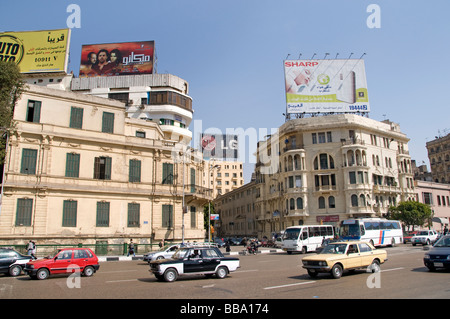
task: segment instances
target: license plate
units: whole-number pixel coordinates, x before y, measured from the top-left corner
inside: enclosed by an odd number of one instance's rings
[[[435,262],[434,265],[436,267],[443,267],[443,263]]]

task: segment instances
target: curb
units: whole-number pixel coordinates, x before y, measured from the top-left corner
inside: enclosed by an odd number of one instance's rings
[[[143,255],[140,255],[136,256],[98,256],[99,262],[120,261],[128,261],[139,260],[143,260]],[[264,249],[257,251],[257,254],[274,253],[285,252],[281,249]],[[239,251],[237,252],[227,252],[223,253],[224,256],[237,255],[244,255],[243,251]]]

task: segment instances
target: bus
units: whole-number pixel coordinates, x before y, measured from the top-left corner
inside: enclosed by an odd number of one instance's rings
[[[302,225],[298,226],[292,226],[285,229],[283,236],[282,249],[288,253],[288,254],[292,254],[292,252],[298,252],[305,253],[310,251],[314,251],[318,248],[322,246],[322,243],[326,240],[330,240],[334,238],[334,230],[333,226],[329,225]]]
[[[355,219],[351,219],[343,220],[340,225],[340,237],[345,240],[360,240],[369,242],[374,246],[395,246],[396,244],[403,243],[403,233],[401,225],[399,221],[380,218],[359,218]]]

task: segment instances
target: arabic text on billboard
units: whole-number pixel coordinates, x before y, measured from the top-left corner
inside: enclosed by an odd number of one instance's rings
[[[67,72],[67,60],[69,45],[70,29],[59,29],[57,30],[17,32],[10,32],[0,33],[0,61],[14,61],[19,67],[21,73],[60,72]]]
[[[286,92],[287,113],[317,113],[346,112],[370,112],[364,61],[360,59],[336,60],[285,60],[284,64]]]
[[[152,74],[154,66],[154,41],[144,41],[142,42],[133,42],[119,43],[99,44],[83,45],[82,48],[80,68],[79,76],[82,77],[108,76],[123,75],[146,74]]]

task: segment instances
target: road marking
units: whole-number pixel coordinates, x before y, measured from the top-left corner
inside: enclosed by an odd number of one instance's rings
[[[257,269],[253,269],[255,270],[237,270],[236,273],[252,272],[259,271],[258,269]]]
[[[211,284],[211,285],[202,286],[202,288],[211,288],[215,286],[215,284]]]
[[[106,283],[110,283],[125,282],[136,281],[139,279],[131,279],[129,280],[120,280],[110,281],[106,281]]]
[[[309,284],[317,282],[315,281],[309,281],[307,282],[303,282],[299,283],[291,284],[276,286],[268,287],[264,288],[265,290],[274,289],[282,288],[287,287],[301,285]]]
[[[380,271],[382,272],[386,272],[390,271],[401,270],[405,268],[403,267],[398,267],[400,268],[386,269]]]

